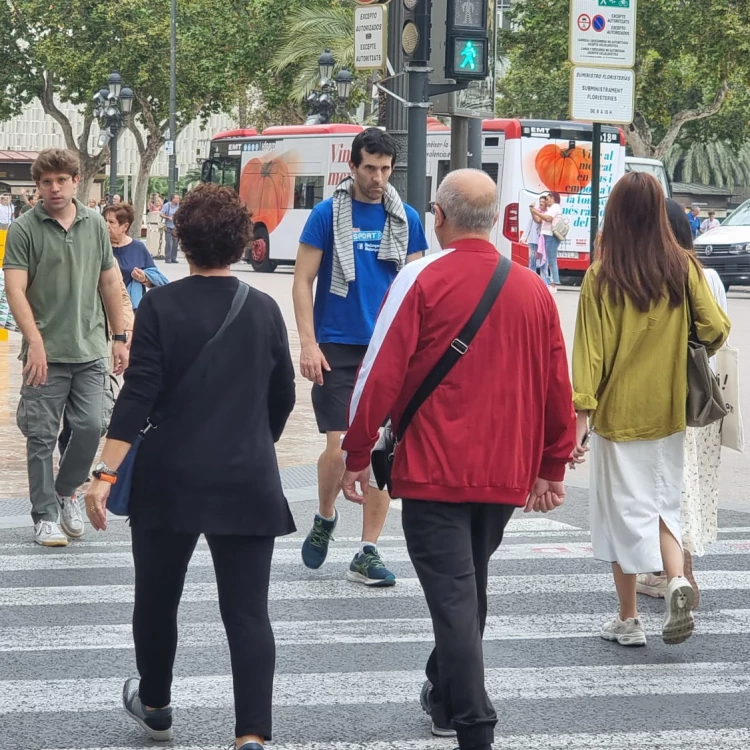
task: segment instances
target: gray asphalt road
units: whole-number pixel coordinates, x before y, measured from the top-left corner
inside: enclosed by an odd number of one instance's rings
[[[506,540],[491,566],[490,611],[485,646],[488,687],[500,718],[496,748],[563,750],[658,748],[740,750],[750,741],[749,697],[750,671],[745,652],[750,630],[748,553],[750,549],[750,517],[743,513],[723,512],[719,544],[696,565],[704,590],[695,637],[680,647],[666,647],[659,638],[661,603],[647,598],[641,604],[650,640],[646,649],[628,650],[598,639],[598,627],[614,612],[616,600],[607,566],[592,561],[588,546],[586,492],[574,489],[565,508],[548,516],[516,514]],[[370,591],[342,579],[357,543],[361,511],[341,500],[342,520],[329,562],[318,572],[307,571],[299,560],[299,544],[314,511],[313,491],[307,486],[290,492],[299,534],[278,541],[271,590],[271,611],[278,644],[274,746],[298,750],[452,750],[452,742],[433,739],[418,703],[423,667],[432,643],[428,613],[403,544],[398,504],[392,509],[382,544],[384,556],[400,579],[394,590]],[[42,550],[29,544],[29,528],[0,531],[0,747],[4,750],[45,750],[149,747],[138,728],[118,707],[121,683],[136,672],[130,632],[132,581],[127,526],[120,520],[105,535],[88,532],[85,541],[63,550]],[[182,640],[175,669],[175,749],[218,750],[231,741],[233,722],[229,658],[217,608],[213,575],[203,543],[191,565],[180,615]]]

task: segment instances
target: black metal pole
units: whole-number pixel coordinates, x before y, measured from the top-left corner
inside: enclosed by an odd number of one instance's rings
[[[170,29],[171,29],[170,40],[170,86],[169,119],[170,140],[172,143],[172,152],[169,156],[168,178],[169,190],[169,200],[176,191],[176,166],[177,162],[176,149],[176,11],[176,0],[171,0]]]
[[[420,221],[424,224],[427,205],[427,119],[429,104],[428,94],[429,70],[426,64],[417,64],[407,67],[409,102],[407,109],[408,113],[407,136],[407,148],[409,160],[409,168],[407,174],[407,203],[417,211]]]
[[[601,137],[602,129],[600,123],[594,123],[592,130],[592,166],[591,189],[590,230],[590,243],[589,266],[595,260],[595,246],[599,228],[600,180],[601,146]]]
[[[112,204],[114,195],[117,191],[117,184],[118,180],[117,171],[117,145],[119,129],[119,121],[115,118],[110,118],[109,125],[112,132],[112,136],[110,142],[110,191],[109,203]]]
[[[404,201],[407,196],[407,166],[409,157],[407,131],[407,112],[402,102],[385,94],[385,121],[378,124],[384,125],[396,143],[398,152],[397,160],[390,181]],[[404,21],[404,5],[402,0],[388,4],[388,26],[387,57],[395,74],[404,73],[404,55],[402,47],[402,29]],[[383,85],[403,99],[408,99],[407,79],[405,75],[399,75]],[[385,76],[388,77],[392,74],[386,69]]]
[[[470,118],[468,122],[468,155],[467,166],[471,168],[481,170],[482,166],[482,120],[478,118]]]

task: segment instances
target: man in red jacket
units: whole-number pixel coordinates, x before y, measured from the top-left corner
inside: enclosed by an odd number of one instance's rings
[[[402,498],[402,520],[408,551],[430,607],[436,646],[428,661],[421,705],[431,715],[434,735],[458,737],[460,749],[490,749],[497,716],[485,690],[482,638],[487,612],[488,562],[502,540],[504,529],[516,506],[545,512],[563,503],[564,472],[575,443],[575,419],[564,343],[555,302],[538,275],[514,263],[499,296],[465,353],[416,412],[396,450],[392,474],[393,496]],[[343,444],[347,462],[342,486],[349,501],[367,501],[371,451],[377,441],[379,428],[388,414],[396,427],[410,399],[472,315],[498,263],[498,253],[488,238],[498,218],[496,185],[483,171],[458,169],[443,180],[433,207],[436,234],[444,250],[406,266],[395,280],[382,307],[371,342],[359,372],[349,409],[350,425]]]

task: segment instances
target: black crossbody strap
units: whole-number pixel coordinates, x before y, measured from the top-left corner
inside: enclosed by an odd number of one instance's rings
[[[237,317],[246,302],[249,287],[240,280],[229,310],[221,326],[201,350],[196,358],[183,375],[158,414],[154,413],[149,420],[144,432],[157,427],[173,403],[179,403],[185,395],[196,389],[203,374],[205,367],[212,359],[213,353],[229,326]]]
[[[454,366],[468,350],[470,344],[487,317],[502,289],[512,266],[512,262],[504,256],[500,256],[490,280],[477,306],[469,320],[425,379],[409,402],[402,416],[397,434],[397,440],[400,441],[418,409],[428,398]]]

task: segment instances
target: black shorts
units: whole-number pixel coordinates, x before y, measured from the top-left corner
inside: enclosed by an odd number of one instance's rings
[[[335,432],[345,432],[348,428],[347,411],[354,387],[357,373],[367,350],[367,346],[330,343],[324,343],[319,346],[331,369],[330,373],[323,370],[324,385],[312,384],[312,403],[318,427],[320,433]]]

